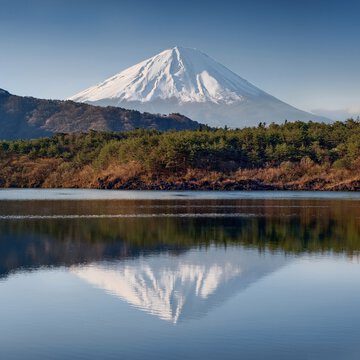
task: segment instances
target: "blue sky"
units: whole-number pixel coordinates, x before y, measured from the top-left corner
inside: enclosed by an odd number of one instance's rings
[[[0,71],[1,78],[0,87],[21,95],[30,95],[43,98],[65,98],[167,48],[177,45],[198,48],[257,86],[277,97],[304,110],[323,109],[329,110],[348,109],[360,114],[360,1],[339,0],[286,0],[217,1],[109,0],[94,1],[72,0],[0,0]]]

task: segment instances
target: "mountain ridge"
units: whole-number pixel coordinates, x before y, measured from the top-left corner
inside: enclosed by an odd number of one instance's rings
[[[51,100],[39,99],[32,97],[24,97],[10,94],[7,90],[0,89],[0,139],[5,140],[36,138],[50,136],[55,133],[64,132],[64,133],[81,132],[85,132],[90,130],[101,131],[126,131],[138,128],[153,129],[164,131],[167,130],[175,130],[196,129],[200,127],[200,124],[186,117],[179,114],[161,115],[157,114],[143,113],[133,110],[129,110],[117,107],[102,107],[65,100]]]

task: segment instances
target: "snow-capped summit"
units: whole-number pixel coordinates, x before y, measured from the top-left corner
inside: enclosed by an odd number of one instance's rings
[[[312,114],[304,112],[284,103],[256,87],[210,57],[198,50],[180,47],[175,47],[164,51],[127,69],[97,85],[89,88],[71,97],[73,101],[125,107],[139,110],[159,113],[180,112],[189,117],[200,122],[215,126],[225,126],[238,127],[257,124],[264,121],[268,122],[272,121],[281,122],[285,120],[325,120]]]
[[[98,85],[90,88],[70,98],[76,101],[98,101],[106,99],[113,99],[119,102],[128,101],[151,102],[159,99],[164,100],[175,98],[181,103],[211,102],[216,104],[221,102],[229,104],[243,100],[243,95],[258,95],[261,91],[203,53],[195,49],[176,47],[166,50],[155,56],[129,68],[110,78]]]

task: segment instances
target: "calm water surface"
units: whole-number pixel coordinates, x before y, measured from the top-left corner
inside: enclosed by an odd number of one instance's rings
[[[324,359],[358,360],[360,355],[360,195],[351,193],[277,192],[123,192],[76,190],[0,190],[0,359],[289,359]]]

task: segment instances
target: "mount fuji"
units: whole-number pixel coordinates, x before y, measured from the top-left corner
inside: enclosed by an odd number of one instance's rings
[[[228,126],[234,128],[256,125],[260,122],[275,122],[280,123],[285,120],[320,121],[329,121],[328,119],[300,110],[285,103],[253,85],[210,57],[198,50],[189,48],[175,47],[164,51],[117,74],[97,85],[91,87],[71,97],[70,100],[104,106],[115,106],[156,113],[170,113],[179,112],[199,122],[213,126]]]

